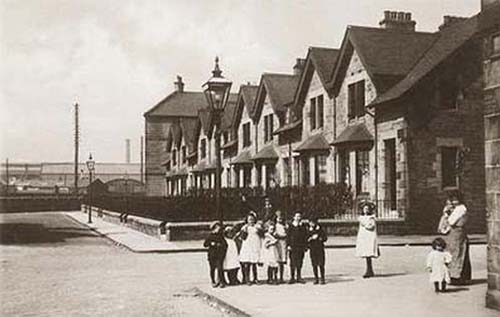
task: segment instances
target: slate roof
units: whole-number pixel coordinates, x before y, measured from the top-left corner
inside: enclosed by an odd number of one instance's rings
[[[203,108],[198,111],[200,122],[200,126],[208,137],[211,137],[211,132],[213,127],[212,125],[211,118],[212,116],[210,112],[207,108]]]
[[[474,36],[478,30],[478,17],[477,15],[468,19],[449,26],[438,32],[439,37],[418,62],[414,66],[405,78],[395,85],[385,93],[377,97],[369,106],[373,106],[387,102],[398,98],[402,96],[406,93],[419,82],[442,62],[458,49],[466,42]]]
[[[255,161],[262,160],[274,160],[279,158],[279,157],[275,150],[273,145],[272,144],[265,147],[256,154],[256,155],[251,159]]]
[[[319,151],[326,151],[330,149],[330,147],[322,133],[318,134],[316,134],[311,136],[301,143],[295,150],[295,152]]]
[[[246,108],[248,113],[251,114],[254,112],[255,100],[259,86],[255,85],[243,85],[241,86],[240,87],[240,92],[242,99],[243,97],[244,104]]]
[[[323,84],[325,87],[332,75],[340,50],[338,49],[322,47],[309,47],[309,54],[315,69],[317,72]]]
[[[421,32],[369,27],[353,26],[348,26],[342,45],[339,60],[332,75],[330,86],[334,88],[338,88],[347,68],[347,66],[354,48],[359,56],[365,68],[376,86],[377,91],[383,92],[400,80],[404,77],[438,37],[436,33]]]
[[[184,118],[180,118],[180,126],[182,130],[182,135],[184,138],[188,151],[188,153],[192,153],[196,151],[197,147],[197,131],[199,123],[199,119],[195,117],[188,117]]]
[[[232,147],[237,144],[238,139],[234,139],[232,140],[227,142],[221,146],[221,149],[228,149]]]
[[[235,165],[242,164],[253,164],[252,157],[249,150],[247,150],[242,152],[235,158],[236,159],[229,164]]]
[[[234,125],[235,121],[234,119],[236,115],[237,106],[236,102],[228,102],[225,109],[224,108],[224,113],[222,118],[221,127],[224,130],[231,129]]]
[[[301,126],[302,122],[302,120],[300,119],[285,125],[277,129],[273,134],[278,134],[286,132]]]
[[[272,73],[264,73],[261,77],[261,85],[260,83],[255,103],[253,116],[254,118],[259,117],[262,110],[262,106],[264,101],[263,88],[267,93],[274,111],[277,113],[286,111],[286,105],[294,101],[294,97],[297,86],[300,79],[299,75]]]
[[[373,142],[373,136],[368,130],[364,123],[349,126],[342,132],[339,135],[331,144],[334,145],[343,145],[347,144],[358,143]]]
[[[182,92],[175,91],[166,97],[148,111],[144,113],[144,117],[153,116],[178,116],[197,117],[199,109],[209,107],[203,92]]]

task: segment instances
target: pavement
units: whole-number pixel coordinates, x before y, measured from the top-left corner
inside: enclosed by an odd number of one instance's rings
[[[88,215],[80,211],[65,212],[65,214],[80,223],[90,228],[99,234],[132,251],[139,253],[168,253],[191,252],[204,252],[207,250],[202,247],[203,240],[179,241],[164,241],[129,228],[124,226],[104,221],[100,218],[94,217],[92,225],[87,223]],[[403,236],[387,235],[383,235],[379,237],[379,245],[384,246],[427,246],[436,237],[425,235],[407,235]],[[326,243],[326,248],[351,248],[355,246],[355,236],[330,236]],[[480,234],[469,235],[470,244],[486,244],[486,235]]]
[[[140,315],[155,316],[344,316],[424,316],[483,317],[498,316],[498,312],[484,307],[486,287],[486,245],[477,243],[471,247],[473,284],[462,287],[450,287],[447,293],[435,294],[425,271],[425,258],[429,251],[429,246],[381,246],[381,257],[374,261],[376,278],[362,279],[364,262],[354,256],[354,250],[345,246],[326,249],[326,285],[313,285],[311,281],[312,272],[307,254],[304,263],[305,285],[255,286],[240,286],[221,289],[209,287],[207,256],[201,252],[171,253],[130,252],[106,236],[82,224],[64,212],[54,213],[18,214],[0,215],[0,316],[136,316]],[[107,235],[129,236],[125,227],[108,228]],[[261,279],[265,276],[264,268],[258,268]],[[93,225],[99,226],[97,218]]]

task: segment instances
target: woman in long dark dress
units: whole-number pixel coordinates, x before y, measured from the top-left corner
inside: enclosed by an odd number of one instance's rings
[[[449,227],[449,231],[445,236],[447,246],[446,250],[451,253],[452,259],[449,268],[451,279],[451,284],[458,285],[463,285],[468,284],[471,280],[471,266],[469,254],[469,243],[467,235],[466,225],[468,216],[467,209],[462,200],[461,194],[458,192],[453,192],[449,194],[449,200],[452,205],[452,212],[448,215],[444,215]]]

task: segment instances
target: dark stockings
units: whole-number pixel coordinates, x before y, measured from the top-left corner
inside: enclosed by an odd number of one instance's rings
[[[284,263],[279,263],[279,281],[282,282],[283,282],[284,276]]]
[[[210,263],[210,276],[212,284],[217,285],[225,285],[224,272],[223,274],[222,262],[218,263]],[[217,282],[216,279],[216,270],[217,272]]]
[[[325,270],[324,266],[320,265],[316,265],[318,266],[313,266],[313,270],[315,279],[315,284],[318,284],[319,282],[318,270],[319,268],[320,279],[321,277],[321,282],[322,284],[325,283]]]
[[[257,283],[258,282],[257,265],[256,263],[243,263],[243,279],[247,284],[251,284],[252,282],[252,280],[250,278],[250,267],[252,268],[253,280],[253,282]]]
[[[442,281],[441,284],[441,291],[439,288],[439,282],[434,282],[435,293],[436,292],[444,292],[446,291],[446,287],[447,285],[446,281]]]
[[[268,284],[275,283],[277,283],[278,279],[277,278],[277,274],[278,268],[272,267],[268,267],[267,272],[268,279],[267,280]]]
[[[366,257],[366,271],[363,277],[366,278],[375,276],[374,275],[372,263],[372,258],[370,257]]]

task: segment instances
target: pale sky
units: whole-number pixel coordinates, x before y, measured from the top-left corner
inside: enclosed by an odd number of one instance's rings
[[[219,1],[113,0],[0,0],[0,134],[0,160],[31,162],[73,160],[73,104],[76,100],[80,104],[81,141],[80,160],[86,160],[90,151],[98,162],[123,162],[125,158],[125,138],[131,138],[133,163],[139,161],[139,138],[144,132],[143,113],[172,91],[177,73],[183,77],[187,90],[196,91],[210,77],[215,55],[220,56],[223,75],[232,80],[235,93],[240,84],[248,82],[257,83],[262,72],[290,72],[296,58],[305,56],[308,46],[339,47],[347,25],[377,26],[385,9],[412,12],[419,31],[436,31],[444,15],[470,16],[479,12],[480,0],[274,0]]]

